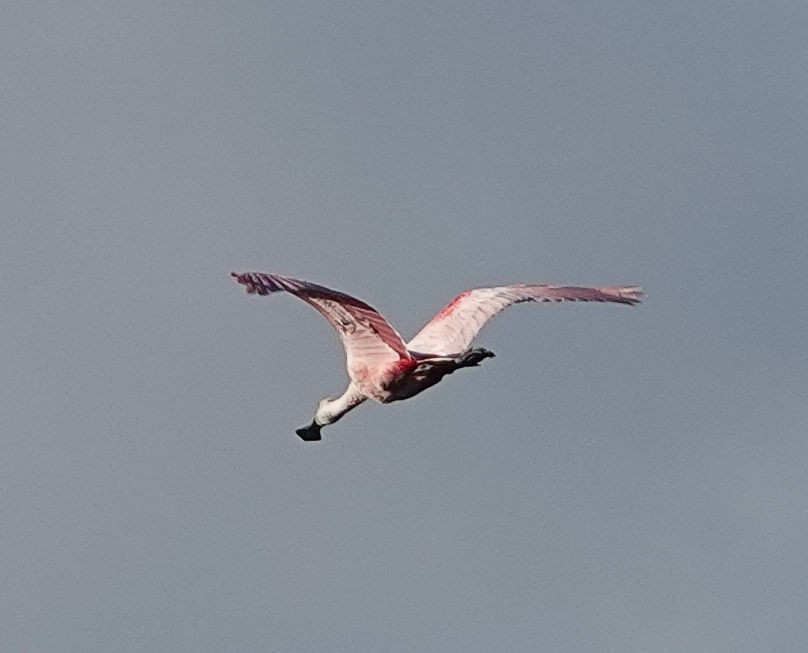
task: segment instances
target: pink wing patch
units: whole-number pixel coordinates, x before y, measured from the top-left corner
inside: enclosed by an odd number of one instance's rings
[[[432,321],[443,319],[449,317],[464,301],[473,291],[465,291],[450,301],[446,306],[442,308]]]

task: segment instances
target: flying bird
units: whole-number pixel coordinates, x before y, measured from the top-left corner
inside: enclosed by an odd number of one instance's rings
[[[557,302],[566,301],[611,302],[628,305],[638,304],[643,293],[638,286],[584,287],[520,284],[470,289],[456,296],[407,343],[381,313],[368,304],[345,293],[295,278],[257,272],[231,273],[250,294],[266,295],[283,291],[302,299],[321,313],[337,331],[345,350],[350,383],[341,397],[321,399],[311,424],[295,430],[303,441],[320,441],[322,427],[332,424],[369,398],[384,404],[410,398],[439,382],[443,377],[463,368],[478,366],[481,361],[495,355],[487,349],[469,346],[485,323],[504,308],[520,302]]]

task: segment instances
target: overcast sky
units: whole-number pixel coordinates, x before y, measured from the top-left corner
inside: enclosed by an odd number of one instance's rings
[[[0,649],[25,652],[348,651],[803,652],[808,649],[808,302],[805,296],[808,273],[808,9],[803,2],[356,2],[169,3],[6,2],[0,13],[0,162],[0,443]],[[291,296],[249,297],[228,275],[233,270],[276,271],[353,293],[379,309],[408,337],[459,290],[503,283],[642,284],[649,295],[644,305],[519,305],[493,320],[476,341],[498,355],[408,402],[365,405],[325,431],[321,444],[302,444],[293,429],[309,422],[319,398],[342,392],[346,378],[339,340],[318,314]]]

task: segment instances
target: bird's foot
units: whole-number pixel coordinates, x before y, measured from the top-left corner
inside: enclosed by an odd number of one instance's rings
[[[495,354],[489,350],[477,347],[468,350],[459,356],[457,360],[458,367],[465,367],[478,366],[480,362],[486,358],[495,357]]]

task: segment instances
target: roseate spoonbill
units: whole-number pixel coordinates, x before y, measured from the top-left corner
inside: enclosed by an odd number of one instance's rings
[[[495,356],[492,352],[479,347],[469,348],[470,343],[489,319],[511,304],[530,301],[543,302],[579,301],[610,302],[631,305],[639,303],[643,289],[635,286],[617,286],[596,288],[522,284],[472,289],[455,296],[408,344],[382,315],[369,305],[347,294],[306,281],[278,275],[255,272],[235,273],[231,275],[251,293],[262,295],[282,291],[295,295],[318,310],[336,330],[345,349],[350,384],[339,398],[325,398],[320,401],[312,423],[295,431],[304,441],[320,441],[322,427],[333,423],[369,398],[384,403],[407,399],[438,383],[444,376],[462,368],[477,366],[483,359]]]

